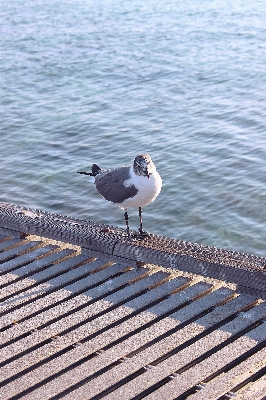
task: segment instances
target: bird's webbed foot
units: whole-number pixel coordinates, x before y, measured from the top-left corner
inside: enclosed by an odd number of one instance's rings
[[[143,237],[147,237],[151,235],[147,232],[145,231],[144,231],[141,229],[139,229],[139,236]]]

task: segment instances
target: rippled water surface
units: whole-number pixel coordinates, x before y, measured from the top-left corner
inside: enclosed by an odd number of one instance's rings
[[[94,161],[103,168],[129,164],[138,153],[146,152],[151,155],[163,180],[162,192],[156,201],[143,209],[144,229],[157,234],[259,255],[266,256],[266,63],[266,2],[262,0],[223,0],[145,0],[95,0],[3,0],[0,12],[1,22],[1,143],[0,147],[1,183],[0,200],[117,226],[124,226],[123,212],[114,205],[103,200],[92,185],[75,171],[89,169]],[[137,210],[130,210],[131,227],[136,229],[138,225]]]

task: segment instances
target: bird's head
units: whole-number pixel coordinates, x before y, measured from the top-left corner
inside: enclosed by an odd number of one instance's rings
[[[135,174],[145,176],[149,178],[147,179],[150,179],[150,175],[154,172],[155,168],[155,166],[151,158],[148,154],[140,154],[135,158],[133,166]]]

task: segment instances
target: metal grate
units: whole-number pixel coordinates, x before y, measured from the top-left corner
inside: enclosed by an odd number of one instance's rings
[[[124,260],[117,262],[115,258],[88,250],[83,254],[78,254],[76,250],[40,240],[22,239],[0,235],[0,295],[1,303],[0,326],[0,340],[1,400],[12,399],[107,399],[148,399],[153,400],[188,399],[262,399],[266,391],[265,375],[266,343],[265,302],[249,295],[237,293],[224,283],[209,283],[204,277],[195,279],[192,274],[188,277],[142,266],[138,267],[132,262]]]

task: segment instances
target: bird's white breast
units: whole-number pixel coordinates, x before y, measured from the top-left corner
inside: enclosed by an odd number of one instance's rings
[[[151,174],[149,179],[145,176],[136,175],[134,172],[133,166],[131,166],[130,171],[130,178],[124,182],[124,186],[126,187],[134,185],[138,191],[138,192],[135,196],[125,200],[123,203],[117,205],[123,208],[131,207],[136,208],[145,206],[151,203],[157,197],[161,190],[162,184],[162,180],[159,174],[156,170]]]

